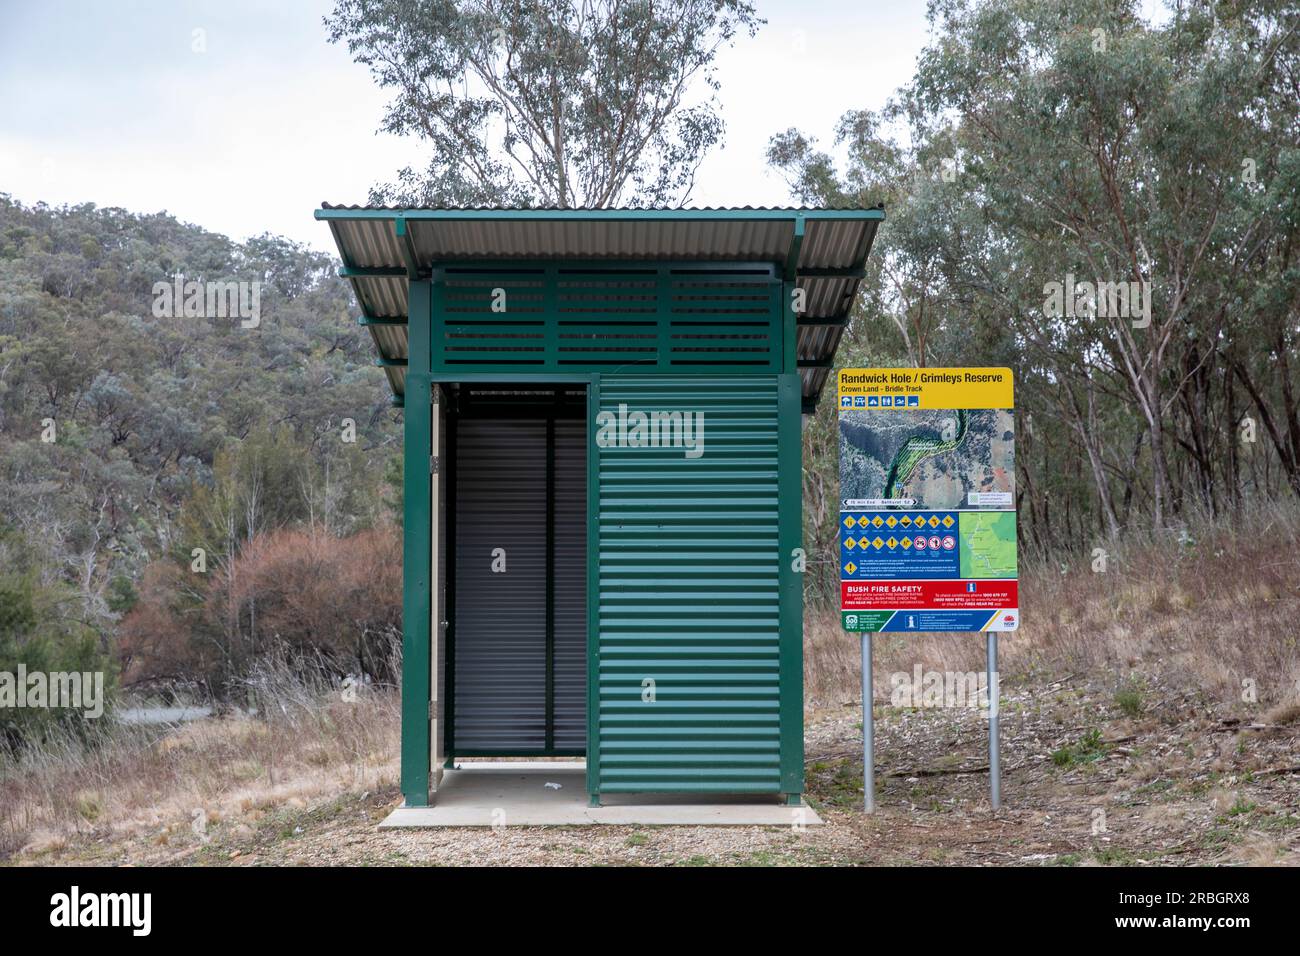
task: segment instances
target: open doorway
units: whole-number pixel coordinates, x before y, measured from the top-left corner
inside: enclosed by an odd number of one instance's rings
[[[586,756],[587,734],[587,404],[585,384],[446,384],[445,553],[445,701],[444,754],[449,760],[459,757],[535,757]]]

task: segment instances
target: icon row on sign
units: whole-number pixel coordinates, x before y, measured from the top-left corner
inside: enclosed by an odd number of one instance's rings
[[[941,520],[936,514],[926,517],[921,515],[913,516],[906,514],[898,516],[891,513],[883,518],[880,514],[855,516],[847,514],[843,520],[844,528],[851,530],[855,527],[879,529],[883,526],[892,529],[897,527],[908,528],[914,526],[919,529],[928,524],[932,528],[937,528],[941,525],[946,528],[951,528],[955,522],[952,515],[945,515]]]
[[[897,396],[849,396],[845,395],[840,398],[841,408],[912,407],[919,407],[919,395]]]
[[[957,545],[954,535],[922,535],[912,537],[904,536],[900,538],[894,536],[884,539],[878,535],[873,539],[863,536],[858,538],[846,537],[842,545],[849,551],[859,550],[863,551],[887,549],[892,551],[900,547],[906,551],[914,549],[919,552],[930,550],[953,551]]]
[[[952,535],[931,535],[927,536],[917,536],[914,540],[914,546],[919,550],[927,549],[936,551],[940,550],[951,551],[956,548],[956,538]]]

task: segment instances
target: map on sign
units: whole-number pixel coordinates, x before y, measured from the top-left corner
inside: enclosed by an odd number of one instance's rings
[[[841,495],[846,499],[909,499],[921,508],[954,509],[972,507],[970,493],[999,494],[1010,504],[1014,474],[1014,436],[1011,410],[1000,409],[956,410],[864,408],[840,411]]]
[[[842,619],[845,629],[861,631],[964,631],[1015,630],[1018,626],[1013,397],[1011,372],[1006,369],[845,369],[839,379],[841,494],[840,530]]]
[[[1016,577],[1017,571],[1015,512],[977,512],[965,516],[961,524],[959,536],[960,573],[962,578],[999,578]]]

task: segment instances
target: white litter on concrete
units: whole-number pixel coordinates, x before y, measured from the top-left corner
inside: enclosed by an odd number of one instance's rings
[[[482,826],[655,825],[703,826],[817,826],[823,822],[810,806],[787,806],[770,797],[711,797],[706,804],[699,796],[645,794],[604,796],[600,807],[589,807],[585,786],[585,765],[581,762],[520,762],[466,763],[445,771],[433,807],[405,807],[395,810],[380,824],[381,828]]]

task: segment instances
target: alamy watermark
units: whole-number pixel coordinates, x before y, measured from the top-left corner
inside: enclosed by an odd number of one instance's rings
[[[104,672],[58,672],[28,671],[25,664],[19,663],[16,672],[0,671],[0,708],[69,709],[83,710],[85,718],[94,719],[100,717],[104,711]]]
[[[252,329],[260,326],[260,303],[261,281],[209,280],[187,280],[178,272],[170,282],[154,282],[152,314],[157,318],[239,318],[241,328]]]
[[[904,708],[964,708],[977,709],[987,715],[990,705],[988,675],[983,672],[926,671],[917,663],[911,672],[894,672],[889,677],[891,688],[890,701],[892,706]]]
[[[1064,282],[1050,281],[1043,285],[1044,300],[1043,307],[1045,314],[1051,317],[1076,317],[1123,318],[1130,319],[1135,329],[1147,328],[1151,321],[1151,287],[1149,281],[1124,281],[1112,282],[1080,280],[1068,272]]]
[[[597,434],[596,441],[599,448],[684,448],[684,458],[697,460],[705,453],[705,417],[703,412],[679,411],[629,411],[626,403],[620,403],[617,413],[605,409],[596,415]]]
[[[152,894],[148,892],[81,892],[79,885],[72,885],[69,892],[53,894],[50,899],[51,910],[49,920],[51,926],[59,928],[94,927],[128,927],[136,937],[149,936],[151,931]]]

